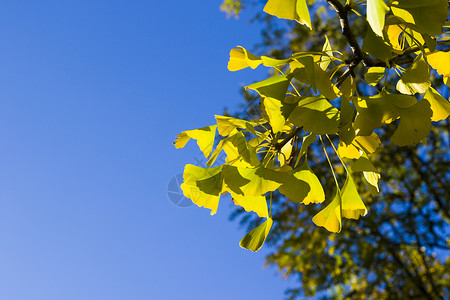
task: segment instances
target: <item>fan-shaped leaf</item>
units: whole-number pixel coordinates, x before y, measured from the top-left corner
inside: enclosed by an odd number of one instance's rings
[[[239,244],[242,248],[251,250],[251,251],[255,252],[259,250],[261,248],[265,241],[270,231],[273,224],[273,220],[271,218],[267,218],[266,221],[245,235],[241,240]]]
[[[342,226],[341,221],[342,218],[341,213],[341,199],[340,192],[336,191],[331,202],[322,210],[313,217],[312,221],[318,226],[323,227],[329,231],[337,233],[341,231]]]
[[[311,29],[311,22],[306,0],[269,0],[265,6],[264,11],[269,14],[276,16],[279,18],[294,20],[300,23],[305,25]]]
[[[214,143],[217,125],[214,125],[205,127],[197,129],[185,131],[178,135],[177,136],[174,142],[175,147],[179,149],[179,148],[183,148],[190,139],[196,139],[198,145],[200,149],[203,153],[206,158],[210,156]]]
[[[183,175],[184,181],[180,186],[185,196],[193,201],[197,206],[211,209],[211,215],[214,215],[217,211],[220,195],[223,191],[223,185],[222,166],[211,168],[203,168],[193,165],[187,164]]]

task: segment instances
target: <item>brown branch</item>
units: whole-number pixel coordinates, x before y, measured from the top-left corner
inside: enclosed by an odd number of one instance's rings
[[[274,144],[274,148],[278,151],[280,151],[285,144],[287,143],[302,130],[302,127],[297,127],[291,131],[281,142]]]

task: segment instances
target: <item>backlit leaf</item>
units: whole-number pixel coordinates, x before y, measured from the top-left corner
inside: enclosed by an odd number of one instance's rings
[[[387,5],[385,4],[383,0],[367,0],[367,19],[370,25],[374,32],[375,33],[379,36],[383,36],[383,31],[385,20],[385,16],[388,11],[389,13],[389,9]]]
[[[206,158],[210,156],[214,143],[217,125],[209,126],[193,130],[184,131],[176,137],[174,144],[176,148],[183,148],[190,139],[196,139],[198,145],[200,149],[203,153]]]
[[[262,62],[262,60],[258,57],[254,55],[241,46],[237,46],[237,48],[233,48],[230,52],[230,58],[228,64],[228,69],[231,71],[237,71],[245,68],[250,67],[253,69],[257,68]]]
[[[311,29],[311,22],[306,0],[269,0],[265,6],[264,11],[269,14],[285,19],[294,20],[300,23],[305,25]]]
[[[238,128],[245,129],[247,128],[248,124],[255,126],[263,124],[267,122],[266,120],[262,119],[250,121],[235,118],[226,116],[215,115],[215,118],[217,122],[218,126],[218,130],[220,135],[225,136],[229,135],[232,131]]]
[[[384,76],[386,72],[386,68],[382,67],[371,67],[371,69],[370,67],[365,75],[364,74],[365,79],[370,85],[375,86]]]
[[[325,199],[325,195],[321,184],[319,180],[309,167],[307,160],[305,159],[302,165],[293,170],[287,173],[292,176],[288,177],[287,181],[282,184],[279,188],[279,192],[295,203],[302,203],[306,205],[313,203],[322,203]]]
[[[203,168],[193,165],[187,164],[184,171],[183,177],[184,181],[180,186],[183,192],[184,196],[192,200],[197,206],[211,209],[211,215],[214,215],[217,211],[220,196],[223,192],[223,185],[222,166],[211,168]]]
[[[398,15],[398,12],[395,11],[395,8],[404,10],[408,12],[412,17],[414,21],[412,23],[419,27],[423,32],[433,36],[434,35],[439,35],[442,31],[442,27],[449,14],[448,9],[448,0],[397,0],[392,2],[392,9],[394,14]]]
[[[251,168],[237,167],[225,165],[223,168],[223,176],[226,184],[231,191],[239,195],[252,196],[259,196],[271,191],[275,191],[287,178],[285,173],[276,171],[259,166],[255,168]]]
[[[367,209],[362,200],[357,190],[353,180],[350,173],[348,172],[346,180],[343,187],[341,191],[342,209],[342,217],[350,219],[359,219],[360,216],[365,216],[367,213]]]
[[[291,114],[289,120],[294,124],[298,126],[303,126],[306,131],[316,134],[332,134],[338,132],[339,121],[340,117],[339,110],[332,105],[326,98],[321,95],[302,98],[298,103],[298,105]]]
[[[269,97],[274,98],[281,101],[285,98],[290,81],[289,77],[285,75],[276,75],[269,78],[259,82],[254,83],[246,87],[246,89],[250,89],[254,90],[258,92],[260,96],[265,97]]]
[[[431,121],[432,111],[430,108],[430,103],[425,100],[421,100],[414,105],[410,107],[406,108],[397,108],[400,115],[400,122],[398,127],[390,139],[391,143],[399,146],[414,145],[423,140],[428,134],[431,129]]]
[[[239,244],[242,248],[251,250],[251,251],[255,252],[259,250],[261,248],[265,241],[270,231],[273,224],[273,220],[271,218],[267,218],[266,221],[245,235],[241,240]]]
[[[341,199],[340,192],[336,191],[331,202],[323,209],[313,217],[312,221],[318,226],[323,227],[329,231],[337,233],[341,231],[342,226],[341,219],[342,219],[341,212]]]
[[[450,75],[450,52],[446,52],[438,51],[427,55],[427,60],[430,65],[438,72],[438,74],[442,75],[445,77],[449,77]]]
[[[430,107],[433,113],[431,119],[431,121],[438,121],[446,119],[449,116],[450,112],[450,105],[449,101],[440,95],[434,88],[430,87],[426,92],[424,96],[424,99],[428,101],[430,103]]]
[[[431,86],[430,77],[430,68],[423,58],[423,56],[418,56],[414,61],[403,73],[401,78],[398,82],[396,86],[397,90],[404,94],[412,95],[416,93],[424,93]]]
[[[258,196],[245,196],[238,194],[235,193],[229,190],[228,190],[232,197],[235,204],[240,206],[245,209],[244,210],[248,212],[252,211],[256,213],[259,217],[264,217],[268,218],[269,216],[266,198],[264,195]]]

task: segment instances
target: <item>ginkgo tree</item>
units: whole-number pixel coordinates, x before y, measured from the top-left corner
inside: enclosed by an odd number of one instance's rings
[[[430,76],[442,76],[445,84],[450,86],[450,38],[447,33],[449,0],[401,0],[385,2],[381,0],[348,1],[344,4],[337,0],[326,0],[336,12],[336,19],[330,18],[329,22],[340,22],[342,33],[351,51],[351,57],[345,57],[342,49],[334,49],[327,37],[323,37],[323,51],[298,52],[282,60],[264,56],[259,57],[239,46],[231,50],[228,65],[230,72],[247,68],[268,67],[274,75],[262,81],[249,85],[245,88],[259,95],[262,118],[250,121],[226,116],[216,116],[217,124],[197,129],[182,132],[173,143],[181,149],[190,139],[194,139],[208,161],[205,167],[186,165],[184,172],[183,193],[197,205],[211,210],[211,215],[216,213],[221,195],[229,193],[236,204],[266,220],[247,234],[240,242],[241,247],[256,251],[261,248],[273,225],[271,210],[273,192],[277,191],[292,201],[303,205],[327,203],[312,219],[315,224],[336,233],[341,231],[343,218],[358,219],[367,214],[369,209],[358,194],[355,178],[366,184],[374,197],[378,194],[380,175],[370,158],[383,142],[401,146],[411,146],[425,141],[432,127],[432,122],[447,119],[450,113],[450,103],[433,86]],[[295,21],[313,30],[307,0],[269,0],[264,7],[265,12],[276,17]],[[334,192],[326,195],[319,179],[308,165],[308,149],[314,142],[321,146],[334,178]],[[364,36],[357,36],[353,33],[349,17],[352,13],[363,19],[368,25]],[[389,140],[380,140],[376,132],[389,123],[396,124],[396,129]],[[212,167],[222,150],[226,155],[225,164]],[[362,84],[373,91],[371,96],[363,95],[357,87]],[[396,80],[395,89],[388,90],[385,83],[389,80]],[[361,67],[365,68],[365,76],[358,76],[355,70]],[[332,164],[331,156],[337,157],[341,165]],[[344,167],[344,175],[337,174],[334,169]],[[342,180],[338,176],[346,177],[342,186]]]

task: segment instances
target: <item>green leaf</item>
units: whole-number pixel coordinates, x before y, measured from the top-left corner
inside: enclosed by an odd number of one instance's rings
[[[311,22],[306,0],[269,0],[264,8],[264,12],[275,16],[279,18],[294,20],[300,23],[306,25],[311,30]]]
[[[362,50],[363,51],[371,55],[384,61],[385,60],[391,58],[392,54],[392,49],[388,43],[387,43],[380,37],[375,34],[369,26],[363,41]]]
[[[362,154],[360,150],[365,153],[368,154],[374,153],[381,143],[381,142],[377,135],[373,133],[369,136],[356,136],[349,146],[342,142],[339,145],[338,150],[339,156],[352,159],[358,159]]]
[[[313,217],[312,221],[318,226],[324,227],[326,229],[331,232],[337,233],[341,231],[342,226],[341,219],[342,219],[341,212],[341,205],[342,199],[341,201],[340,191],[336,191],[331,202],[322,210]]]
[[[366,154],[363,154],[358,160],[352,163],[352,171],[355,172],[363,172],[364,178],[364,179],[367,183],[369,187],[369,190],[372,196],[378,196],[379,191],[378,182],[380,178],[380,175],[374,165],[371,163]]]
[[[434,88],[430,87],[426,92],[424,96],[424,99],[428,101],[430,103],[430,107],[433,113],[431,119],[431,121],[438,121],[446,119],[450,114],[450,105],[449,101],[440,95]]]
[[[183,175],[184,181],[180,186],[185,196],[193,201],[197,206],[211,209],[211,215],[214,215],[217,211],[220,196],[223,192],[223,185],[222,166],[211,168],[203,168],[193,165],[187,164]]]
[[[366,136],[370,135],[375,128],[378,128],[385,124],[389,123],[395,120],[399,117],[398,108],[393,104],[395,103],[401,107],[406,107],[414,105],[417,101],[415,97],[411,96],[396,94],[390,94],[384,91],[372,97],[358,97],[354,103],[358,112],[354,123],[354,127],[357,133],[357,135]]]
[[[291,114],[289,119],[294,125],[301,126],[308,132],[321,135],[322,134],[332,134],[337,132],[339,124],[340,118],[339,110],[332,105],[326,98],[321,95],[302,98],[298,103],[298,105]]]
[[[230,52],[230,58],[228,64],[228,69],[231,71],[237,71],[245,68],[250,67],[253,69],[257,68],[262,62],[262,60],[258,57],[254,55],[241,46],[237,46],[237,48],[233,48]]]
[[[176,148],[183,148],[190,139],[196,139],[198,145],[200,149],[203,153],[206,158],[210,156],[214,143],[217,125],[209,126],[193,130],[184,131],[176,137],[174,144]]]
[[[350,219],[359,219],[360,216],[365,216],[367,213],[367,209],[360,197],[353,180],[351,174],[351,170],[349,166],[349,173],[347,173],[347,177],[343,187],[341,191],[342,211],[342,217]]]
[[[312,143],[314,143],[317,138],[317,136],[313,134],[309,134],[308,136],[304,137],[303,138],[302,145],[298,154],[299,159],[300,158],[306,154],[309,147]]]
[[[306,205],[313,203],[322,203],[325,199],[325,195],[321,184],[319,180],[315,174],[311,170],[306,159],[305,159],[302,165],[293,170],[288,172],[290,176],[289,176],[287,181],[282,184],[279,188],[279,192],[295,203],[302,203]]]
[[[229,164],[237,166],[250,167],[255,166],[260,164],[259,160],[256,154],[256,149],[248,145],[245,137],[242,132],[239,131],[220,141],[219,144],[211,156],[207,163],[208,167],[212,165],[218,156],[221,151],[224,150],[227,156],[225,160]]]
[[[383,36],[383,31],[385,20],[385,16],[388,11],[389,13],[389,9],[388,7],[384,2],[383,0],[367,0],[367,19],[371,27],[375,34],[379,36]]]
[[[401,79],[397,82],[396,89],[400,92],[404,94],[411,95],[418,93],[422,94],[431,86],[430,77],[430,68],[421,55],[417,57],[414,61],[403,73]]]
[[[445,77],[450,77],[450,52],[446,52],[438,51],[427,55],[427,60],[431,67],[435,69],[438,73],[439,74],[444,76]]]
[[[355,131],[353,127],[353,122],[354,110],[347,97],[341,96],[340,118],[339,131],[339,137],[344,143],[348,145],[352,142],[355,137]]]
[[[291,63],[292,74],[295,78],[301,82],[308,84],[313,88],[316,93],[318,89],[328,100],[336,99],[337,95],[336,93],[338,90],[331,81],[327,72],[326,72],[316,63],[315,63],[312,55],[307,55],[309,56],[298,57],[294,59],[295,64]]]
[[[366,81],[371,85],[374,86],[383,78],[386,72],[386,68],[382,67],[370,67],[367,72],[364,76]]]
[[[320,68],[325,71],[331,62],[332,60],[330,56],[332,56],[332,49],[328,38],[325,34],[325,42],[322,48],[322,52],[326,54],[321,56],[321,61],[319,64]]]
[[[248,125],[255,126],[257,126],[266,123],[267,121],[263,119],[261,119],[250,121],[235,118],[226,116],[215,115],[215,117],[216,121],[217,121],[219,134],[223,136],[227,136],[234,130],[238,128],[245,129],[247,129]]]
[[[282,108],[283,106],[281,101],[274,98],[269,97],[265,97],[261,102],[261,107],[263,111],[267,114],[269,121],[270,124],[274,133],[281,132],[285,124],[286,120],[282,113]]]
[[[430,108],[430,103],[425,100],[421,100],[414,105],[410,107],[406,108],[397,108],[400,115],[400,123],[397,129],[392,136],[390,142],[398,146],[414,145],[423,140],[427,136],[431,129],[431,121],[432,111]]]
[[[392,2],[392,10],[395,15],[399,15],[399,9],[406,11],[410,15],[413,20],[413,23],[421,29],[422,33],[427,33],[433,36],[438,35],[442,32],[442,28],[449,14],[448,9],[448,0],[397,0]],[[410,20],[404,20],[408,22]]]
[[[287,178],[287,174],[269,169],[259,166],[255,168],[248,168],[225,165],[223,168],[223,175],[225,183],[231,191],[237,194],[247,196],[259,196],[271,191],[275,191]]]
[[[258,196],[245,196],[238,194],[235,193],[229,190],[228,191],[231,195],[235,204],[241,206],[245,211],[249,212],[253,211],[254,212],[260,217],[264,217],[268,218],[269,216],[266,198],[264,195]]]
[[[254,90],[258,92],[260,96],[265,97],[269,97],[274,98],[281,101],[285,98],[290,82],[290,77],[283,75],[276,75],[269,78],[259,82],[254,83],[246,87],[246,89],[250,89]]]
[[[255,252],[259,250],[261,248],[265,241],[270,231],[273,224],[273,220],[271,218],[267,218],[266,221],[245,235],[241,240],[239,244],[242,248],[251,250],[251,251]]]

